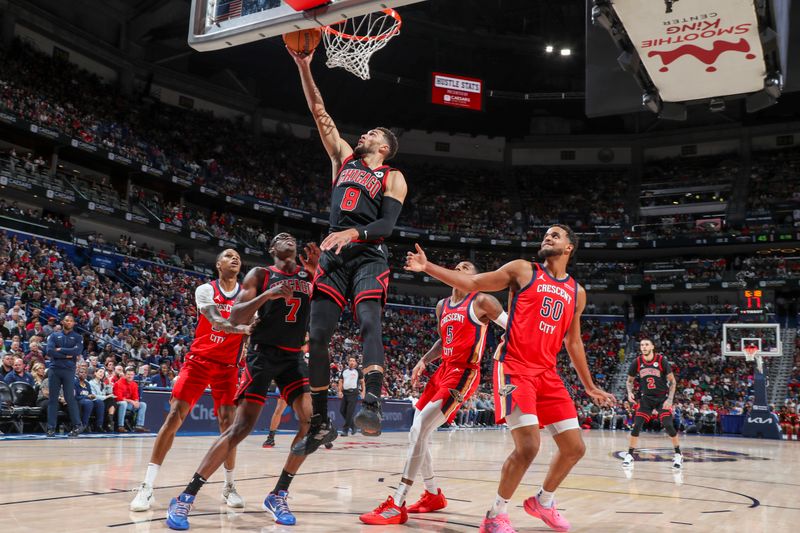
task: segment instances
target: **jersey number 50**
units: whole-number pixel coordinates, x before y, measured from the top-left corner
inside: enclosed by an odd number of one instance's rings
[[[552,318],[553,321],[559,321],[563,314],[564,306],[564,302],[560,300],[556,300],[546,295],[542,300],[542,308],[540,312],[541,316],[547,318]]]

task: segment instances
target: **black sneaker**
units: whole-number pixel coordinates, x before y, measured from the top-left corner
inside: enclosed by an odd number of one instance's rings
[[[75,426],[77,427],[73,427],[71,431],[69,432],[67,436],[71,438],[77,437],[83,432],[83,428],[79,426]]]
[[[364,436],[379,436],[381,433],[382,411],[380,401],[373,393],[367,393],[362,403],[361,409],[356,415],[354,420],[355,424],[361,431]]]
[[[48,428],[46,434],[47,437],[55,437],[55,430],[52,428]]]
[[[292,447],[292,454],[296,455],[305,456],[312,454],[321,446],[333,442],[338,436],[338,432],[327,417],[323,420],[321,415],[316,414],[311,417],[311,421],[309,431],[302,440]]]
[[[275,446],[275,442],[274,435],[270,434],[267,438],[262,444],[262,448],[271,448]]]

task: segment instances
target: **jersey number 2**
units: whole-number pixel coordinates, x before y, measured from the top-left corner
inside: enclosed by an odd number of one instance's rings
[[[656,388],[655,379],[652,377],[648,377],[646,380],[648,390],[649,389],[654,389]]]
[[[350,187],[345,190],[340,206],[341,211],[351,211],[355,209],[358,203],[361,194],[361,190],[354,187]]]
[[[297,319],[297,313],[301,306],[302,302],[299,298],[290,298],[286,300],[286,304],[290,307],[290,309],[285,318],[285,322],[290,323],[295,323]]]

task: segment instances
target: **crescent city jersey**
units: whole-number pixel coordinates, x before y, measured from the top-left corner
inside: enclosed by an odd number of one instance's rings
[[[479,368],[480,362],[485,346],[487,325],[481,323],[473,313],[472,304],[479,293],[474,292],[469,294],[458,303],[453,305],[449,296],[444,301],[439,322],[439,332],[442,343],[442,358],[445,364],[456,367]]]
[[[556,368],[557,356],[574,316],[577,303],[577,282],[570,276],[560,279],[553,278],[542,265],[533,263],[533,275],[530,283],[515,293],[511,301],[505,342],[497,357],[498,361],[503,363],[504,374],[537,375],[547,370]]]
[[[258,311],[259,321],[251,337],[251,347],[257,344],[273,346],[290,351],[299,351],[305,340],[310,314],[310,299],[312,292],[312,283],[309,275],[299,264],[293,272],[285,272],[273,266],[265,268],[265,279],[260,289],[259,294],[279,284],[289,284],[293,291],[293,296],[286,301],[282,298],[267,301]]]
[[[214,329],[210,321],[201,313],[198,305],[198,321],[194,339],[189,350],[190,354],[224,364],[236,364],[241,354],[244,336],[237,334],[229,334]],[[208,287],[213,291],[213,303],[222,317],[228,319],[240,289],[238,282],[232,295],[227,295],[220,289],[218,279],[198,287],[196,294],[199,304],[206,303],[206,299],[200,299],[206,294],[210,295]]]
[[[381,208],[388,174],[392,169],[386,164],[373,169],[369,167],[360,159],[355,159],[352,155],[345,159],[333,183],[330,217],[330,231],[336,231],[366,225],[380,218]]]
[[[667,377],[672,371],[672,367],[668,360],[661,355],[655,355],[651,361],[647,362],[641,354],[630,364],[628,371],[628,376],[637,378],[639,383],[640,393],[642,397],[658,398],[663,398],[667,396],[669,389],[669,385],[667,381]]]

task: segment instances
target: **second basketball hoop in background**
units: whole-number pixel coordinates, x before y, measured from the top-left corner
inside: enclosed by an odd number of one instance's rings
[[[310,29],[304,29],[289,33],[283,35],[283,41],[289,49],[297,53],[308,54],[315,50],[322,38],[322,30],[315,28]]]

